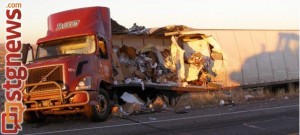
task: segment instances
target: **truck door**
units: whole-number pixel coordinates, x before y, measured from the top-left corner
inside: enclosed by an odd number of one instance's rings
[[[109,54],[107,46],[107,44],[103,39],[99,38],[98,37],[98,42],[99,56],[98,60],[99,72],[101,79],[107,82],[111,82],[111,77],[112,69],[110,65]]]

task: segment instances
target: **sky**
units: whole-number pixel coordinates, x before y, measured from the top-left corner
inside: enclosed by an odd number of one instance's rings
[[[6,7],[8,3],[22,3],[21,12],[22,10],[22,16],[21,20],[22,26],[20,30],[22,34],[22,42],[27,43],[36,44],[37,39],[45,36],[47,31],[47,17],[51,14],[62,11],[77,8],[93,6],[104,6],[110,8],[112,18],[125,27],[130,28],[134,23],[148,27],[160,27],[168,25],[177,24],[185,25],[193,28],[206,29],[285,29],[299,29],[299,0],[152,0],[150,1],[142,0],[63,0],[13,0],[0,0],[0,43],[5,43],[5,38],[6,18],[5,13]]]

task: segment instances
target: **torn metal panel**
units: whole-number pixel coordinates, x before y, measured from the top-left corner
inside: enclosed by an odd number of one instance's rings
[[[214,60],[223,60],[223,54],[221,53],[216,52],[212,52],[211,54],[211,58]]]
[[[186,78],[185,80],[189,82],[190,81],[198,80],[199,79],[199,75],[198,77],[200,71],[202,67],[197,67],[199,66],[185,64],[185,72]]]
[[[172,40],[171,51],[172,60],[172,64],[175,65],[177,73],[178,79],[179,80],[184,80],[185,78],[184,56],[185,50],[182,49],[178,44],[177,40],[173,35],[171,39]]]
[[[183,47],[185,51],[185,56],[186,58],[190,58],[195,52],[200,52],[203,56],[210,57],[210,50],[208,42],[205,40],[197,40],[189,42],[184,42],[183,45]]]
[[[190,29],[189,27],[182,25],[168,25],[168,26],[157,28],[153,28],[149,29],[147,34],[157,36],[164,36],[165,33],[170,32],[177,31],[181,31]]]
[[[213,46],[212,51],[219,53],[223,53],[222,52],[220,45],[219,45],[214,37],[205,35],[204,34],[200,36],[211,45]]]
[[[171,36],[186,35],[199,34],[203,34],[202,30],[196,29],[187,29],[185,30],[179,31],[175,31],[165,32],[164,36]]]
[[[188,27],[183,25],[167,25],[169,26],[161,27],[151,28],[147,28],[136,31],[130,32],[129,30],[128,35],[141,35],[158,36],[164,36],[165,33],[169,32],[180,31],[192,29]]]
[[[213,76],[216,76],[216,74],[213,70],[214,65],[214,61],[209,57],[205,57],[205,62],[203,66],[203,71]]]
[[[227,80],[226,79],[226,71],[225,62],[222,60],[216,60],[215,59],[214,64],[212,71],[216,73],[217,75],[216,77],[212,77],[212,82],[217,82],[217,83],[225,85]]]

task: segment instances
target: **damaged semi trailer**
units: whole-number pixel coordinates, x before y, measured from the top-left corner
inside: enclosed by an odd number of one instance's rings
[[[26,66],[29,70],[29,75],[26,85],[22,88],[24,104],[28,106],[23,119],[28,122],[37,122],[45,119],[46,115],[52,114],[57,115],[61,114],[84,113],[92,121],[103,121],[107,119],[111,111],[111,106],[122,101],[121,97],[125,91],[138,94],[145,101],[152,101],[158,96],[167,97],[170,104],[175,104],[178,99],[183,92],[207,90],[217,90],[241,86],[263,85],[277,83],[298,82],[298,61],[299,55],[297,50],[299,41],[298,37],[289,35],[280,39],[280,43],[284,42],[283,52],[278,51],[271,54],[265,54],[268,50],[257,56],[250,52],[254,45],[244,46],[238,46],[237,42],[229,35],[215,31],[205,32],[183,26],[169,26],[160,28],[144,29],[132,29],[128,31],[118,31],[112,36],[111,22],[109,9],[105,7],[89,7],[60,12],[50,15],[48,19],[48,29],[46,37],[37,40],[37,47],[34,59],[33,58],[33,48],[29,45],[23,45],[23,56],[29,56],[23,62],[27,62]],[[215,37],[220,41],[229,38],[230,45],[226,43],[219,45]],[[257,35],[252,35],[253,39],[265,40]],[[292,33],[298,35],[298,33],[285,31],[284,33]],[[250,55],[255,58],[246,60]],[[278,62],[283,62],[284,66],[279,65]],[[292,44],[292,50],[287,44]],[[285,76],[284,80],[277,79]],[[293,63],[293,67],[286,66]],[[282,53],[289,51],[293,53]]]

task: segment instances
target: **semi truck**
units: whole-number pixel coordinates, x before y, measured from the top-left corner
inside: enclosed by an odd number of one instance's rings
[[[214,33],[206,34],[200,30],[180,25],[175,25],[158,28],[146,29],[137,29],[129,31],[112,33],[110,13],[109,9],[105,7],[89,7],[69,10],[53,14],[48,17],[48,30],[46,36],[37,40],[37,48],[33,49],[29,44],[24,44],[22,52],[24,57],[23,61],[28,69],[29,76],[25,85],[22,89],[23,95],[23,101],[27,108],[24,114],[24,122],[38,122],[44,120],[46,115],[55,115],[79,113],[84,113],[90,121],[105,121],[110,114],[112,105],[122,102],[120,98],[125,91],[138,94],[145,101],[151,101],[158,96],[167,97],[169,104],[174,104],[178,101],[181,94],[185,92],[207,90],[217,90],[230,89],[241,86],[253,86],[278,83],[297,82],[299,78],[297,64],[290,68],[284,68],[287,77],[283,80],[275,80],[274,76],[279,78],[283,76],[281,69],[273,70],[279,57],[275,53],[275,57],[263,56],[255,58],[261,65],[257,65],[256,61],[251,60],[243,66],[240,62],[241,56],[236,55],[236,46],[227,44],[219,44]],[[263,64],[269,60],[265,58],[274,58],[272,65]],[[298,62],[298,51],[291,57]],[[273,72],[265,71],[265,68],[270,68]],[[249,54],[246,46],[244,54]],[[295,39],[299,44],[299,39]]]

